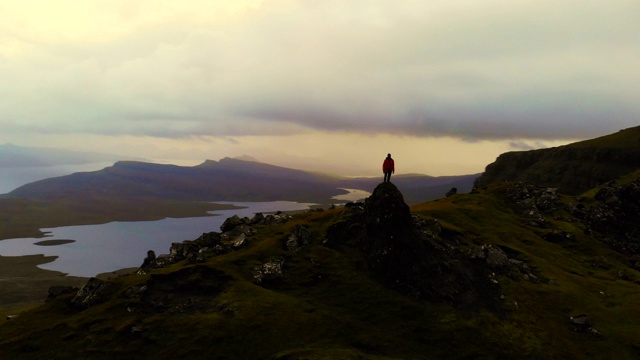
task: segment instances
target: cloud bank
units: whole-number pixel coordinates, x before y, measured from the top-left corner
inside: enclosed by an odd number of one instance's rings
[[[66,134],[125,135],[177,138],[197,136],[244,136],[301,134],[316,131],[460,138],[469,141],[500,139],[565,139],[597,136],[638,124],[640,83],[640,4],[636,1],[500,1],[307,1],[285,0],[245,1],[53,1],[0,1],[0,128],[7,137],[22,134]]]

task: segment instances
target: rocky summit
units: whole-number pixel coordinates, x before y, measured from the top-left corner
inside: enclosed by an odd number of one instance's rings
[[[192,359],[533,359],[637,359],[640,355],[640,275],[638,267],[639,172],[592,189],[578,196],[566,195],[554,188],[522,182],[506,182],[487,185],[468,194],[455,193],[410,208],[394,183],[380,183],[366,201],[293,214],[257,214],[251,218],[230,217],[220,228],[191,240],[172,244],[165,254],[140,254],[141,268],[109,280],[93,278],[80,288],[52,286],[46,304],[13,317],[0,327],[0,358],[41,359],[170,359],[182,357]]]
[[[495,310],[499,307],[498,300],[500,295],[497,287],[491,280],[490,275],[492,271],[487,263],[476,261],[453,243],[444,239],[442,229],[436,220],[427,220],[412,215],[399,190],[391,183],[381,183],[361,207],[343,222],[335,224],[329,229],[327,239],[329,246],[337,246],[342,243],[357,242],[371,270],[382,282],[406,295],[420,299],[435,301],[444,301],[458,306],[469,307],[487,307]]]

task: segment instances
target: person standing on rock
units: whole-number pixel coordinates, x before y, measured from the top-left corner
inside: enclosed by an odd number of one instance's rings
[[[385,159],[383,163],[382,170],[384,174],[384,182],[390,182],[391,174],[395,172],[394,160],[392,158],[390,152]]]

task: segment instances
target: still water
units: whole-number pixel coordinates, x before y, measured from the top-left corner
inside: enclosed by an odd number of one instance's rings
[[[251,217],[256,213],[263,212],[306,210],[313,204],[284,201],[274,201],[270,202],[215,202],[221,204],[232,204],[244,208],[211,212],[212,216],[185,218],[168,218],[156,221],[122,222],[113,222],[105,224],[62,227],[40,229],[48,235],[43,238],[24,238],[4,240],[0,241],[0,256],[19,256],[35,254],[41,254],[58,257],[55,261],[40,265],[44,269],[55,270],[75,276],[89,277],[123,268],[136,267],[141,264],[148,250],[153,250],[157,255],[168,253],[171,243],[197,239],[204,232],[220,231],[220,227],[226,218],[234,215]],[[63,243],[59,245],[47,245],[52,243]]]

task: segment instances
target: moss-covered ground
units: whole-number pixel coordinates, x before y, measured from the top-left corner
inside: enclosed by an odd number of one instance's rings
[[[414,214],[441,222],[444,237],[465,249],[486,244],[498,245],[512,257],[531,265],[540,282],[498,276],[504,298],[502,312],[460,310],[449,304],[417,301],[387,288],[376,281],[357,247],[330,248],[322,245],[327,228],[350,214],[345,208],[297,214],[287,223],[259,228],[258,234],[249,237],[249,246],[241,250],[210,258],[203,264],[180,263],[142,275],[129,274],[112,279],[103,300],[83,311],[69,305],[70,295],[59,297],[0,326],[0,358],[45,359],[55,358],[118,359],[158,358],[221,359],[623,359],[637,359],[640,355],[640,273],[628,267],[624,258],[590,237],[566,214],[559,214],[547,230],[532,227],[509,206],[503,187],[497,186],[471,194],[457,195],[412,207]],[[205,304],[186,311],[152,311],[140,305],[141,299],[124,296],[127,289],[160,275],[173,276],[186,267],[195,267],[188,283],[219,281],[202,278],[205,268],[221,272],[220,291],[210,295],[196,295]],[[251,268],[273,257],[284,257],[284,280],[279,283],[261,286],[252,280]],[[285,242],[296,224],[306,225],[312,232],[311,244],[295,255],[287,252]],[[602,337],[574,331],[568,317],[582,313],[587,314]],[[553,228],[574,234],[567,242],[548,242],[541,236]]]

